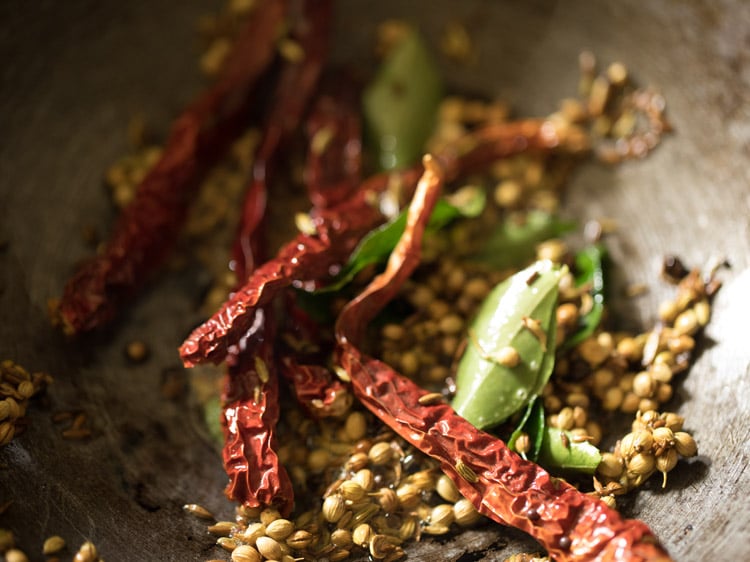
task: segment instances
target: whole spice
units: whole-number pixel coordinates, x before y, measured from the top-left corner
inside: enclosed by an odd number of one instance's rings
[[[184,110],[174,123],[163,154],[138,187],[135,198],[121,215],[102,253],[84,264],[67,283],[60,302],[59,315],[65,331],[72,334],[89,330],[106,323],[114,317],[122,300],[133,294],[165,259],[172,247],[183,221],[191,192],[207,169],[221,154],[230,141],[239,134],[246,115],[253,103],[253,93],[256,83],[273,59],[277,29],[283,24],[286,11],[286,0],[265,0],[253,13],[228,58],[221,75],[214,86]]]
[[[402,187],[404,196],[410,196],[422,169],[418,167],[389,174],[379,174],[365,181],[350,198],[332,208],[319,210],[313,218],[317,228],[315,235],[301,234],[281,249],[275,258],[256,268],[245,285],[234,293],[210,319],[196,329],[181,346],[180,351],[184,364],[188,366],[210,361],[219,362],[225,358],[230,347],[237,344],[251,326],[255,308],[263,306],[292,284],[312,290],[325,284],[331,277],[332,268],[340,267],[362,237],[387,218],[370,202],[395,182]],[[547,150],[556,149],[576,151],[583,150],[569,134],[550,121],[540,120],[526,120],[513,123],[489,125],[467,135],[445,149],[438,157],[442,163],[447,180],[479,170],[496,160],[528,149]]]
[[[507,449],[503,442],[479,430],[455,413],[449,406],[440,404],[421,405],[418,400],[424,391],[385,364],[362,353],[357,346],[363,334],[363,328],[388,301],[392,299],[418,263],[423,231],[444,176],[439,164],[427,159],[426,169],[410,207],[407,230],[392,254],[384,273],[376,278],[366,289],[345,307],[337,322],[337,360],[349,373],[355,393],[365,406],[409,442],[440,462],[442,470],[453,480],[460,491],[480,512],[502,523],[520,528],[539,540],[552,556],[560,560],[583,560],[597,557],[627,560],[670,560],[646,525],[638,521],[626,520],[597,499],[582,493],[563,481],[554,479],[536,464],[525,461]],[[459,475],[454,460],[457,455],[472,467],[478,478],[472,482]],[[530,509],[536,514],[529,518]]]

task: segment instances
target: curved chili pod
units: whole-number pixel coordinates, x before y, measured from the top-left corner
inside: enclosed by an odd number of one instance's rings
[[[357,347],[368,324],[396,293],[418,264],[423,233],[436,198],[441,176],[441,169],[428,165],[409,210],[408,228],[393,253],[384,273],[375,278],[365,290],[344,308],[337,323],[337,360],[351,377],[354,394],[378,417],[411,444],[440,462],[442,469],[479,511],[498,522],[523,530],[538,540],[555,560],[564,561],[614,560],[631,562],[672,560],[649,529],[643,522],[625,519],[594,497],[580,492],[562,480],[554,478],[536,464],[524,460],[508,449],[504,442],[478,429],[461,417],[447,404],[420,404],[420,400],[427,392],[383,363],[362,353]]]
[[[256,269],[243,287],[234,293],[210,319],[196,329],[181,346],[180,351],[184,364],[188,366],[210,361],[217,363],[224,359],[230,346],[235,345],[250,327],[254,308],[266,304],[281,290],[293,284],[298,287],[312,290],[331,277],[332,269],[341,265],[348,257],[363,236],[386,219],[373,202],[379,192],[383,192],[394,179],[402,184],[404,193],[409,196],[421,172],[421,166],[390,174],[379,174],[365,181],[350,198],[330,209],[322,209],[314,215],[317,232],[313,235],[301,234],[280,250],[276,257]],[[439,155],[447,181],[482,168],[494,161],[527,150],[549,150],[569,147],[552,122],[539,119],[532,119],[478,129]]]
[[[198,184],[202,176],[244,126],[246,116],[252,104],[252,93],[258,79],[274,59],[277,28],[282,25],[287,11],[286,0],[266,0],[256,9],[236,43],[221,76],[215,85],[184,110],[173,125],[162,157],[139,185],[134,201],[123,211],[112,232],[104,252],[82,265],[66,284],[60,303],[59,314],[65,331],[72,334],[93,329],[113,319],[122,300],[132,294],[164,260],[173,246],[185,216],[190,194]]]

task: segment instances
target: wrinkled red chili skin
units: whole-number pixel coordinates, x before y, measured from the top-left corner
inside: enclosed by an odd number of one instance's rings
[[[59,314],[65,331],[72,334],[87,331],[111,321],[115,316],[122,301],[133,294],[163,262],[172,248],[183,223],[191,194],[208,168],[223,154],[224,150],[246,125],[246,118],[252,105],[252,94],[255,85],[275,56],[276,31],[285,19],[286,0],[266,0],[254,13],[239,38],[217,83],[183,111],[172,127],[163,155],[139,186],[134,200],[121,214],[102,253],[82,265],[67,283],[60,302]]]
[[[250,331],[240,344],[240,349],[234,350],[228,358],[228,375],[225,379],[223,398],[224,404],[222,422],[225,434],[225,442],[222,455],[225,469],[229,479],[225,492],[228,498],[251,507],[274,506],[285,516],[291,512],[294,500],[291,480],[276,455],[277,443],[275,428],[279,418],[279,384],[274,355],[274,336],[271,319],[266,316],[266,311],[259,309],[256,313],[257,329]]]
[[[392,181],[400,182],[405,197],[410,196],[422,171],[421,165],[411,169],[389,174],[380,174],[366,180],[351,197],[331,208],[318,210],[312,214],[317,230],[313,235],[301,234],[280,250],[276,257],[256,269],[243,287],[234,293],[210,319],[194,330],[180,348],[180,354],[186,366],[207,362],[221,362],[226,355],[228,347],[236,343],[250,327],[253,308],[269,303],[277,293],[292,285],[301,289],[312,290],[325,284],[345,261],[365,234],[384,222],[386,218],[377,207],[377,195],[385,190]],[[441,154],[439,158],[445,169],[445,177],[448,182],[466,172],[482,168],[497,159],[528,150],[548,150],[565,147],[563,139],[556,137],[548,121],[532,119],[490,128],[473,133]]]
[[[181,346],[180,354],[187,367],[206,362],[221,362],[226,356],[229,346],[234,345],[250,327],[254,308],[268,304],[278,293],[291,286],[311,290],[320,286],[333,277],[334,268],[341,266],[349,256],[363,236],[385,220],[379,209],[370,202],[372,196],[386,189],[391,175],[382,174],[365,181],[354,196],[334,208],[322,210],[313,217],[318,231],[313,235],[299,234],[294,240],[281,248],[276,257],[255,269],[246,284],[232,295],[210,319],[196,329]],[[420,170],[414,169],[401,173],[404,185],[415,185]]]
[[[423,233],[437,198],[443,177],[439,166],[428,166],[409,209],[406,230],[392,254],[385,271],[373,280],[367,288],[344,308],[337,322],[337,361],[349,374],[356,397],[380,419],[415,447],[439,461],[442,469],[480,512],[500,523],[521,529],[537,539],[555,560],[573,562],[593,560],[639,562],[672,560],[644,522],[625,519],[594,497],[580,492],[562,480],[556,479],[535,463],[526,461],[508,449],[504,442],[476,428],[460,416],[447,404],[420,405],[419,398],[427,392],[383,363],[362,353],[357,347],[369,322],[394,296],[419,263]],[[455,468],[460,461],[477,475],[476,482],[465,479]]]
[[[361,129],[361,119],[358,104],[358,92],[353,82],[344,76],[337,78],[331,92],[326,92],[318,97],[307,120],[306,129],[309,145],[304,176],[306,188],[314,208],[328,208],[340,203],[352,194],[361,181],[362,162]],[[328,139],[321,143],[321,138]]]

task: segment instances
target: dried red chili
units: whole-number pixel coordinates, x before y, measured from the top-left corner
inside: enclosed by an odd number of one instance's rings
[[[283,514],[289,513],[293,505],[292,485],[276,454],[276,426],[279,416],[279,396],[277,366],[273,343],[275,335],[272,306],[256,309],[253,324],[240,342],[228,353],[228,368],[223,399],[224,404],[223,419],[225,442],[223,450],[224,466],[230,480],[225,492],[229,498],[249,506],[276,505]],[[285,61],[253,170],[253,177],[246,196],[233,254],[236,275],[242,279],[253,270],[257,260],[264,259],[261,224],[265,215],[269,169],[285,139],[297,129],[305,107],[316,85],[327,48],[332,6],[331,0],[319,1],[308,0],[299,6],[302,12],[290,15],[292,26],[291,35],[299,44],[305,55],[302,60]]]
[[[139,185],[134,201],[124,210],[113,230],[104,252],[82,265],[67,283],[60,303],[59,314],[66,332],[75,333],[90,330],[111,320],[116,314],[120,302],[133,293],[164,260],[171,250],[184,219],[190,195],[204,173],[245,126],[245,119],[253,103],[252,95],[256,82],[275,57],[276,30],[283,24],[287,9],[286,0],[266,0],[254,12],[238,39],[216,84],[185,109],[174,123],[162,157]]]
[[[374,279],[365,290],[345,307],[337,323],[338,361],[350,376],[355,394],[365,406],[411,444],[440,462],[442,470],[454,481],[461,492],[482,513],[501,523],[521,529],[540,541],[554,559],[562,561],[579,561],[588,560],[667,561],[671,559],[644,522],[625,519],[593,496],[582,493],[564,481],[552,477],[538,465],[524,460],[509,450],[501,440],[479,430],[455,413],[449,405],[420,399],[428,393],[387,365],[362,353],[357,347],[368,324],[388,301],[392,299],[418,264],[423,233],[436,199],[444,173],[439,165],[427,161],[426,170],[409,210],[407,228],[392,254],[384,273]]]
[[[307,121],[306,131],[309,141],[305,173],[305,184],[311,201],[314,207],[330,207],[343,201],[356,189],[361,179],[361,118],[358,109],[357,91],[352,81],[346,78],[339,78],[331,92],[327,92],[318,97]]]
[[[235,255],[242,252],[244,267],[239,268],[239,261],[235,267],[238,279],[245,281],[247,273],[253,270],[257,260],[252,247],[246,244],[254,238],[252,234],[265,214],[266,196],[271,168],[283,143],[298,129],[304,112],[317,85],[328,49],[333,7],[332,0],[305,1],[297,7],[300,12],[291,14],[291,38],[296,41],[303,55],[300,60],[286,60],[275,90],[264,129],[261,144],[257,152],[253,166],[251,184],[244,202],[239,232],[234,250]]]
[[[225,443],[223,449],[223,461],[229,480],[226,490],[227,497],[251,507],[275,505],[283,514],[288,514],[293,506],[293,493],[291,481],[275,452],[277,448],[275,428],[279,418],[279,389],[274,356],[274,335],[270,320],[263,309],[257,309],[255,326],[240,343],[240,349],[228,359],[228,375],[225,380],[223,417],[222,421],[225,431]]]
[[[311,290],[323,285],[330,278],[333,270],[344,262],[364,235],[387,219],[373,201],[393,182],[400,184],[405,197],[410,197],[421,171],[421,166],[403,171],[377,175],[365,181],[350,198],[329,209],[321,209],[312,214],[317,231],[314,235],[301,234],[280,250],[276,257],[256,269],[243,287],[234,293],[210,319],[196,329],[180,347],[181,356],[187,367],[208,361],[219,362],[226,356],[229,346],[235,345],[250,327],[254,308],[268,303],[280,291],[291,285],[302,289]],[[527,150],[549,150],[557,148],[578,150],[582,148],[568,145],[568,139],[561,136],[553,123],[543,120],[528,120],[489,127],[473,132],[445,150],[439,157],[445,168],[445,177],[448,182],[461,174],[481,168],[498,159]]]

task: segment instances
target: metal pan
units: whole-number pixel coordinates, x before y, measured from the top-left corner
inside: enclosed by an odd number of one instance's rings
[[[84,225],[106,232],[113,215],[101,184],[103,169],[125,150],[124,124],[138,111],[164,127],[197,89],[195,23],[199,15],[216,8],[203,2],[84,0],[69,2],[5,0],[0,7],[0,53],[3,63],[0,85],[0,237],[8,243],[0,253],[0,356],[56,376],[47,398],[30,409],[28,431],[0,451],[0,502],[13,501],[0,519],[34,560],[40,560],[43,538],[59,533],[73,546],[91,538],[107,560],[199,560],[216,557],[203,524],[182,514],[182,503],[197,502],[228,518],[232,508],[220,497],[226,476],[190,402],[164,400],[159,393],[162,370],[179,364],[175,349],[197,318],[191,303],[199,284],[188,276],[166,272],[110,331],[75,343],[67,342],[47,324],[46,300],[58,294],[73,264],[90,252],[80,237]],[[437,0],[418,2],[348,0],[340,3],[337,25],[337,57],[344,58],[370,51],[375,23],[387,16],[415,20],[435,42],[446,22],[455,18],[469,26],[481,52],[475,67],[445,66],[453,87],[509,98],[522,114],[548,114],[558,99],[576,90],[578,52],[589,48],[605,61],[622,60],[641,80],[663,90],[676,132],[648,159],[613,168],[590,165],[577,174],[566,203],[569,213],[582,218],[613,217],[622,226],[612,242],[618,284],[654,281],[663,254],[676,252],[690,265],[702,265],[720,253],[731,261],[695,366],[679,385],[675,402],[700,445],[699,457],[679,465],[664,492],[655,484],[638,493],[628,513],[648,521],[677,560],[750,558],[750,518],[741,495],[750,489],[750,356],[746,326],[750,302],[750,174],[750,5],[740,1],[644,2],[629,0],[590,2],[539,0],[523,3]],[[410,559],[493,560],[536,546],[518,533],[493,525],[441,540],[409,545]],[[62,439],[51,412],[84,408],[96,433],[91,440],[76,443]],[[647,295],[618,304],[635,326],[647,326],[667,288],[658,284]],[[148,363],[129,365],[121,351],[126,341],[147,338],[153,351]]]

